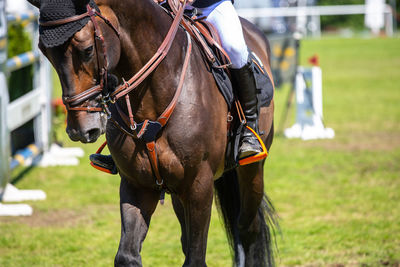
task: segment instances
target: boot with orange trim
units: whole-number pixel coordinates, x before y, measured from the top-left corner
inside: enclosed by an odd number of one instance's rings
[[[240,69],[231,68],[230,71],[232,75],[233,85],[234,86],[243,110],[248,126],[258,133],[258,104],[256,82],[253,69],[254,69],[254,65],[253,61],[249,59],[248,63]],[[240,142],[239,153],[239,160],[257,155],[264,152],[261,142],[253,132],[245,126],[243,132]]]

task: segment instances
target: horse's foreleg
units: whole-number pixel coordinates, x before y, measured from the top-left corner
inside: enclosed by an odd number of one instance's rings
[[[175,211],[181,223],[182,231],[182,244],[185,255],[185,261],[183,266],[187,267],[191,266],[196,267],[206,266],[205,259],[206,254],[208,230],[211,216],[211,210],[213,195],[213,180],[211,171],[207,171],[208,167],[204,167],[202,173],[198,175],[188,189],[184,190],[178,197],[180,198],[174,200],[175,204],[174,205]],[[180,204],[176,202],[180,200]]]
[[[186,232],[185,213],[184,208],[181,201],[177,195],[173,194],[171,195],[173,207],[176,215],[179,221],[181,228],[181,240],[182,250],[185,256],[187,253],[187,239]]]
[[[142,189],[135,188],[131,185],[122,177],[120,187],[120,201],[121,223],[121,238],[117,254],[115,258],[115,266],[142,266],[140,253],[143,242],[147,233],[151,217],[158,203],[159,193],[151,190],[147,191]]]

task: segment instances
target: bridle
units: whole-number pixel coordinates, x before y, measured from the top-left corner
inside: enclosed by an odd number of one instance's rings
[[[116,88],[112,93],[108,91],[108,65],[107,49],[104,37],[97,21],[96,17],[101,18],[116,34],[120,39],[120,34],[116,27],[98,11],[93,7],[88,4],[87,9],[85,13],[58,20],[43,22],[38,22],[42,26],[59,26],[67,23],[74,22],[86,17],[89,17],[92,22],[94,29],[95,45],[97,58],[99,83],[83,92],[73,96],[63,96],[63,102],[68,110],[76,111],[99,112],[105,111],[110,116],[108,109],[106,104],[110,102],[114,104],[118,99],[124,96],[136,88],[150,75],[166,56],[171,46],[178,29],[180,21],[182,20],[186,1],[180,0],[179,10],[173,0],[168,0],[171,6],[176,7],[175,18],[162,44],[154,55],[133,77]],[[83,104],[100,96],[100,94],[102,99],[101,103],[102,107],[85,106],[81,106]],[[136,129],[136,123],[131,118],[130,125],[130,129]],[[99,53],[100,47],[102,53]],[[131,113],[131,111],[128,107],[128,111]],[[129,114],[130,118],[133,116]]]
[[[79,111],[96,112],[104,111],[102,107],[80,106],[79,105],[92,99],[97,97],[101,94],[103,97],[109,94],[107,85],[108,83],[108,66],[109,68],[107,53],[107,49],[103,35],[96,19],[95,18],[96,16],[102,19],[116,34],[120,39],[120,34],[116,27],[98,11],[88,4],[87,7],[87,12],[77,15],[62,19],[44,22],[39,22],[40,25],[45,27],[58,26],[77,21],[89,16],[94,28],[95,42],[96,53],[97,57],[98,75],[100,82],[96,85],[75,96],[66,96],[62,98],[67,110]],[[100,47],[102,53],[99,53]]]

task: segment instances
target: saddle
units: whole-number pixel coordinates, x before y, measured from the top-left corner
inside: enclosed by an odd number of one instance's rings
[[[209,66],[209,70],[213,75],[220,92],[223,96],[228,106],[228,142],[225,163],[225,171],[231,170],[239,165],[244,165],[259,160],[255,158],[243,161],[239,161],[238,154],[239,143],[243,128],[245,125],[244,115],[240,103],[237,99],[234,87],[231,82],[231,75],[229,69],[231,62],[229,56],[222,47],[221,41],[218,33],[214,26],[205,20],[198,12],[196,8],[190,10],[186,10],[181,24],[191,36],[201,49],[204,58]],[[251,57],[258,69],[254,70],[258,90],[257,95],[259,104],[258,109],[262,106],[269,106],[271,99],[273,87],[271,81],[258,57],[249,50]],[[174,7],[166,3],[163,7],[170,12],[175,12]],[[253,132],[258,138],[265,152],[265,147],[258,135],[259,133]],[[271,88],[265,88],[262,84],[271,84]]]

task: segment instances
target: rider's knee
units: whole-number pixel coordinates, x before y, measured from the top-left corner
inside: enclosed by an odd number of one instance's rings
[[[224,48],[229,56],[231,60],[233,69],[234,68],[240,68],[247,64],[248,56],[248,49],[246,45],[238,44],[238,42],[230,42],[229,44],[224,46]]]

